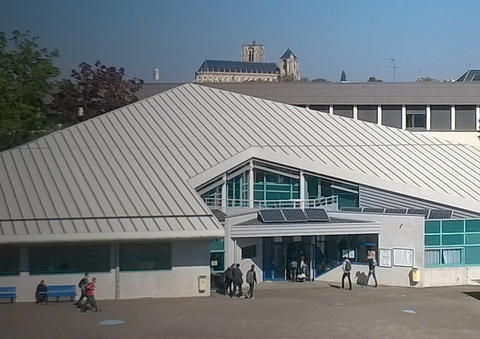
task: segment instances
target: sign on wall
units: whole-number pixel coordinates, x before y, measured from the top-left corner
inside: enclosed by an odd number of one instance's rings
[[[342,252],[342,258],[346,256],[349,258],[347,259],[355,259],[355,250],[353,250],[343,249]]]
[[[393,264],[394,266],[398,266],[413,267],[414,265],[414,251],[413,249],[401,248],[394,248],[393,251]]]
[[[384,267],[392,267],[392,249],[379,249],[379,266]]]

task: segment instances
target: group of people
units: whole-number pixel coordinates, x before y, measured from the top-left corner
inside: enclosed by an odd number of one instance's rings
[[[227,268],[224,274],[224,278],[225,288],[224,292],[230,296],[243,297],[243,291],[242,287],[243,283],[243,274],[240,268],[240,264],[236,263],[238,264],[233,264]],[[247,271],[246,276],[246,281],[249,285],[249,289],[244,298],[250,299],[254,299],[254,286],[257,282],[257,279],[255,271],[255,265],[252,264],[250,270]]]
[[[302,255],[299,262],[293,257],[291,259],[289,263],[289,271],[287,275],[292,282],[309,280],[309,267],[307,259]]]
[[[375,286],[373,287],[378,287],[378,283],[375,271],[377,264],[376,258],[374,250],[368,250],[367,255],[367,261],[369,268],[368,274],[364,286],[367,286],[370,278],[372,275],[375,282]],[[353,289],[352,288],[352,284],[350,275],[352,267],[351,262],[346,254],[343,258],[342,271],[343,269],[342,284],[342,290],[345,286],[344,282],[347,277],[349,284],[349,290]]]
[[[92,310],[96,312],[100,311],[95,300],[94,291],[96,287],[96,279],[94,276],[90,282],[89,279],[89,274],[87,271],[78,284],[81,292],[81,295],[78,301],[73,304],[84,313],[88,310]],[[48,287],[43,279],[37,286],[35,296],[37,304],[46,304],[48,301]],[[85,303],[82,299],[86,299]]]

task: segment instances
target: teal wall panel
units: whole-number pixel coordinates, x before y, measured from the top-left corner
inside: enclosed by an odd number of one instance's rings
[[[464,243],[464,238],[463,234],[455,234],[451,235],[443,235],[442,238],[442,245],[463,245]]]
[[[440,245],[440,235],[426,235],[425,238],[425,245],[428,246],[436,246]]]
[[[466,220],[466,232],[480,232],[480,220]]]
[[[440,221],[428,221],[426,222],[425,223],[425,233],[440,233],[440,225],[441,225]]]
[[[468,264],[480,264],[480,246],[474,246],[476,247],[471,246],[473,247],[465,247],[465,263]]]
[[[442,221],[442,233],[463,233],[464,231],[464,221],[462,220],[450,220],[448,221]]]

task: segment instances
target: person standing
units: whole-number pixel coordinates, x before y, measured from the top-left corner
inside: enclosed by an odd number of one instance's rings
[[[224,274],[225,290],[225,294],[228,294],[231,298],[233,295],[232,285],[233,283],[233,272],[234,264],[230,265],[232,266],[227,267],[227,268]]]
[[[375,252],[371,251],[369,251],[369,253],[367,257],[367,261],[369,266],[369,271],[365,284],[366,287],[370,278],[370,276],[373,276],[375,282],[375,286],[373,287],[378,287],[378,282],[376,276],[375,269],[376,263],[375,256]]]
[[[290,277],[292,282],[295,282],[297,278],[297,270],[298,264],[294,257],[293,256],[290,262]]]
[[[301,257],[300,266],[301,272],[302,272],[306,280],[307,279],[308,281],[308,266],[306,258],[303,256]]]
[[[350,275],[352,266],[351,267],[351,263],[346,255],[345,257],[344,255],[344,259],[342,267],[343,272],[342,281],[342,290],[344,287],[344,282],[345,278],[348,278],[349,286],[349,290],[352,290],[352,284]]]
[[[252,263],[250,270],[247,272],[246,276],[246,280],[249,285],[249,290],[246,295],[245,298],[254,299],[254,286],[257,281],[255,269],[255,265],[253,264]]]
[[[80,281],[78,285],[79,289],[80,287],[81,295],[78,301],[73,304],[77,306],[77,308],[80,308],[82,304],[82,301],[84,298],[87,299],[87,287],[89,283],[89,282],[88,278],[89,274],[87,271],[84,276]]]
[[[90,306],[92,310],[96,312],[100,311],[98,308],[95,298],[94,293],[94,291],[96,287],[96,278],[94,277],[91,282],[89,282],[86,288],[87,297],[87,301],[85,305],[82,308],[82,312],[85,312]]]
[[[240,297],[243,295],[242,287],[243,281],[243,274],[240,269],[240,265],[237,263],[233,269],[232,271],[233,275],[233,295]]]
[[[40,303],[46,304],[47,300],[48,292],[48,288],[43,279],[41,281],[37,286],[35,295],[37,304]]]

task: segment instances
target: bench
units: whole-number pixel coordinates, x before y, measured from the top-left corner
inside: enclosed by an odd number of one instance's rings
[[[5,299],[10,299],[11,303],[13,303],[13,302],[16,297],[16,287],[0,287],[0,298]]]
[[[76,293],[76,289],[75,285],[50,285],[48,286],[47,297],[47,302],[51,297],[56,297],[56,301],[58,302],[60,297],[70,297],[71,301],[73,301],[77,294]]]

